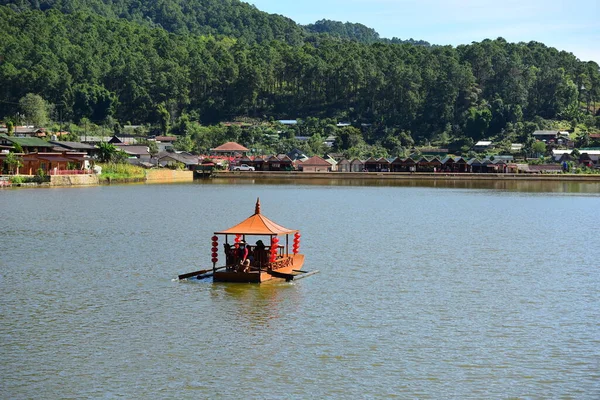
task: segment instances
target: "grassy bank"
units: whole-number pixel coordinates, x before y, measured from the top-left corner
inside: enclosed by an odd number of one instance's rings
[[[97,163],[102,168],[102,172],[99,178],[100,183],[121,182],[134,182],[143,181],[145,178],[145,170],[141,167],[128,164],[104,163]]]

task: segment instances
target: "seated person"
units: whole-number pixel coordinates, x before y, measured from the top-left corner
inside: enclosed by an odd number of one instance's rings
[[[241,263],[240,264],[237,271],[240,272],[246,273],[250,271],[250,261],[251,260],[247,259]]]
[[[265,246],[261,239],[256,242],[256,246],[254,252],[254,259],[256,262],[256,266],[260,267],[264,265],[268,262],[268,254],[266,250]]]
[[[239,242],[239,246],[237,250],[237,255],[236,259],[238,264],[238,272],[246,272],[244,267],[247,263],[249,267],[250,260],[248,259],[249,251],[245,241],[243,240]]]

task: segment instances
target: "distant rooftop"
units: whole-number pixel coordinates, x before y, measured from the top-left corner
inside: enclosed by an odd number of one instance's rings
[[[249,151],[249,149],[237,143],[233,142],[228,142],[211,150],[221,152],[245,152]]]

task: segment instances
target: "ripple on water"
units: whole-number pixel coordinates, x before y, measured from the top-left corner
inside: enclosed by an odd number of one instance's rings
[[[82,398],[89,397],[162,398],[235,397],[274,398],[366,397],[437,398],[600,398],[600,277],[594,270],[600,245],[592,240],[597,230],[597,191],[584,193],[538,193],[533,185],[519,190],[504,186],[494,190],[460,186],[448,188],[388,186],[240,185],[117,186],[75,191],[2,191],[3,200],[13,211],[5,216],[0,237],[6,252],[0,260],[0,387],[7,398]],[[240,285],[172,281],[178,274],[200,268],[210,256],[210,234],[247,217],[259,195],[266,215],[285,226],[302,228],[302,250],[307,256],[306,269],[319,269],[321,273],[302,281],[272,285]]]

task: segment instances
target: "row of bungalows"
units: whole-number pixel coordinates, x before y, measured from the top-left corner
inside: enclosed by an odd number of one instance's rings
[[[488,159],[480,160],[476,158],[468,159],[461,157],[447,157],[443,158],[423,156],[419,158],[414,158],[410,157],[404,158],[397,157],[392,159],[382,158],[377,159],[372,157],[364,161],[356,159],[350,160],[343,159],[338,162],[336,166],[337,172],[439,172],[462,173],[503,173],[515,170],[515,166],[502,159],[496,160],[492,160]]]
[[[277,156],[274,155],[270,156],[244,156],[235,158],[235,159],[232,165],[239,165],[246,164],[255,168],[256,171],[291,171],[296,169],[294,162],[291,158],[286,155],[279,155]]]

